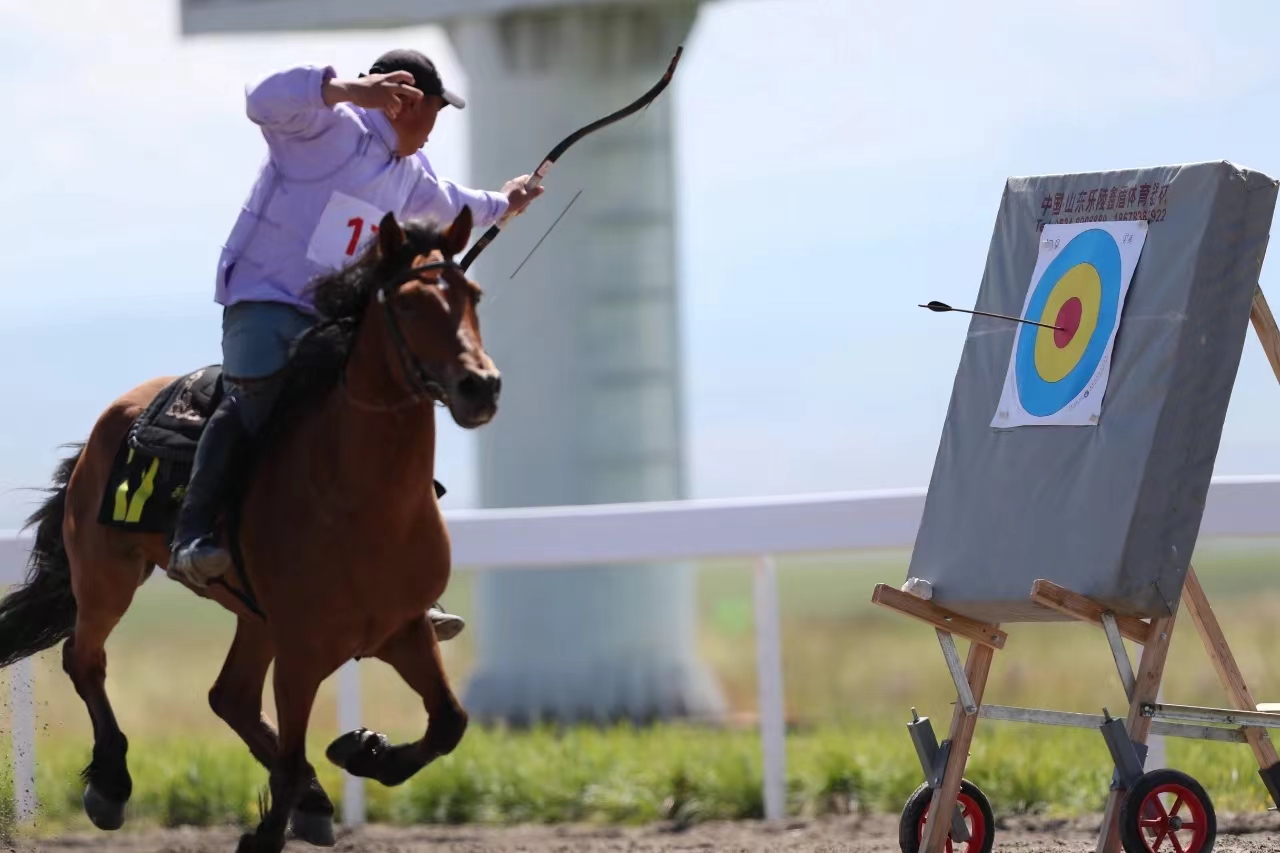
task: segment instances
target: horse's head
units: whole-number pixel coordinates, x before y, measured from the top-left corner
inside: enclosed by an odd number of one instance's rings
[[[456,423],[463,428],[476,428],[490,421],[496,413],[501,381],[499,372],[483,346],[477,312],[481,291],[453,260],[468,245],[473,223],[471,211],[468,207],[445,229],[411,223],[403,227],[388,213],[379,225],[377,250],[380,282],[373,294],[383,313],[389,336],[393,368],[412,391],[444,399]]]

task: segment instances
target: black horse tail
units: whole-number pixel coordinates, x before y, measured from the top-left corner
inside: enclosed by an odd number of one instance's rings
[[[75,624],[77,609],[71,586],[70,567],[62,536],[68,482],[84,450],[82,445],[75,445],[75,453],[61,461],[55,471],[50,496],[28,519],[25,529],[36,527],[35,540],[29,556],[26,581],[0,600],[0,669],[51,647],[70,635]]]

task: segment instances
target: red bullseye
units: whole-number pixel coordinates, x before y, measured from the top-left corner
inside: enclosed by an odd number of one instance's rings
[[[1081,301],[1078,297],[1071,297],[1060,307],[1054,324],[1059,328],[1054,331],[1054,343],[1059,350],[1068,346],[1078,331],[1082,320],[1083,308]]]

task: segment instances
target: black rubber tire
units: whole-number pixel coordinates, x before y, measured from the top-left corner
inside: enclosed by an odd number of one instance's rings
[[[902,853],[919,853],[920,843],[921,822],[926,814],[932,800],[932,789],[926,784],[921,784],[909,798],[902,812],[899,829],[899,843]],[[975,837],[964,843],[963,853],[992,853],[995,835],[995,820],[988,798],[979,788],[967,779],[962,779],[960,794],[961,801],[966,798],[978,807],[982,822],[981,837]]]
[[[1139,819],[1139,812],[1144,802],[1152,793],[1165,786],[1176,786],[1186,802],[1194,800],[1199,802],[1187,806],[1192,812],[1198,808],[1203,814],[1205,826],[1197,833],[1184,853],[1211,853],[1216,839],[1216,815],[1212,802],[1203,788],[1195,779],[1183,772],[1166,768],[1160,768],[1144,774],[1125,794],[1121,802],[1118,819],[1118,832],[1121,843],[1126,853],[1146,853],[1150,850],[1145,841]],[[1172,844],[1162,840],[1158,850],[1162,851],[1174,849]],[[1175,812],[1184,811],[1180,806]]]

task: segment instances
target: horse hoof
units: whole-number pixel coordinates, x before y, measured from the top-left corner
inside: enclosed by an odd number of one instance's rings
[[[376,772],[378,759],[390,746],[387,736],[361,728],[341,735],[330,744],[325,753],[328,760],[335,765],[346,770],[353,775],[368,777]]]
[[[124,824],[126,803],[113,801],[102,794],[91,783],[86,786],[83,796],[83,807],[86,814],[97,828],[101,830],[117,830]]]
[[[285,843],[282,839],[279,843],[274,843],[262,839],[254,833],[244,833],[240,838],[236,849],[237,853],[279,853],[284,849]]]
[[[332,815],[294,810],[291,817],[291,829],[293,834],[297,839],[317,847],[333,847],[336,843]]]
[[[345,768],[348,761],[354,756],[363,750],[365,740],[373,733],[368,730],[361,728],[342,734],[327,747],[325,754],[327,759],[333,764],[340,768]]]
[[[253,833],[246,833],[241,835],[236,850],[237,853],[257,853],[261,849],[258,844],[256,835]]]

